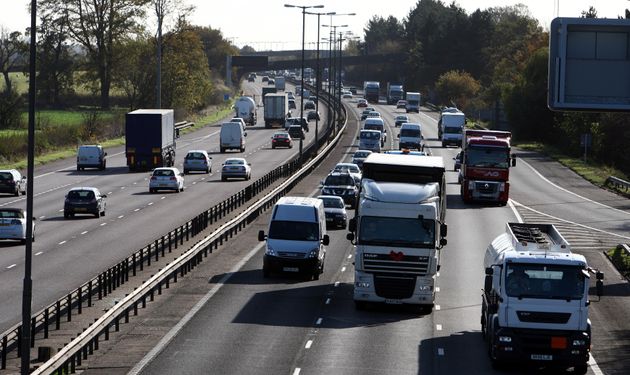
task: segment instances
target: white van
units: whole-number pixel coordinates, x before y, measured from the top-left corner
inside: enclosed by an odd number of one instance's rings
[[[381,118],[368,117],[365,121],[364,124],[363,129],[370,130],[377,130],[381,132],[381,147],[385,147],[384,146],[387,140],[387,134],[384,123],[383,119]]]
[[[424,147],[423,134],[422,136],[421,124],[417,123],[401,123],[400,133],[398,134],[399,142],[399,150],[406,149],[417,149],[418,151],[422,151]]]
[[[267,235],[261,230],[258,235],[259,241],[266,241],[266,248],[263,260],[263,276],[267,277],[273,272],[279,272],[300,273],[317,280],[323,271],[326,250],[325,246],[329,245],[329,237],[326,233],[326,221],[323,200],[307,197],[283,197],[274,205]]]
[[[457,146],[461,146],[462,142],[463,132],[466,122],[465,114],[461,112],[457,112],[455,113],[443,113],[441,116],[441,123],[439,129],[439,137],[442,142],[442,147],[446,147],[450,144]]]
[[[223,153],[229,149],[237,149],[241,152],[245,152],[245,138],[247,134],[244,130],[241,123],[235,122],[228,122],[222,124],[220,134],[220,152]]]
[[[84,170],[84,168],[97,168],[103,171],[106,167],[106,156],[107,154],[104,150],[101,145],[83,145],[79,147],[77,153],[77,171]]]
[[[380,131],[374,130],[364,130],[366,129],[360,131],[359,136],[359,149],[372,151],[373,152],[381,152],[381,140],[382,136]]]

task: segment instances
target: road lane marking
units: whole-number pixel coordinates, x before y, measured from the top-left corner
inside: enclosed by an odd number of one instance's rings
[[[136,212],[140,210],[140,208],[136,208],[135,210],[134,208],[134,212]]]
[[[40,216],[39,219],[41,220],[45,218],[47,216]]]
[[[121,190],[126,188],[124,187],[126,186],[124,186],[120,187]]]
[[[59,242],[58,245],[62,245],[66,243],[67,241],[64,240],[64,241]]]
[[[436,330],[439,331],[443,330],[442,329],[442,325],[441,324],[437,324],[436,326]]]
[[[349,254],[348,257],[348,259],[352,258],[352,254]]]
[[[262,242],[256,246],[232,268],[229,272],[225,274],[205,296],[169,331],[151,351],[128,372],[128,375],[138,375],[155,357],[161,353],[164,349],[179,333],[184,327],[222,287],[237,272],[266,244]]]
[[[87,234],[88,233],[87,229],[86,231],[81,232],[81,235]]]
[[[124,216],[125,215],[122,215],[118,216],[118,219],[122,219]]]
[[[315,324],[317,325],[321,325],[322,321],[322,318],[318,318]]]
[[[313,341],[312,340],[308,340],[305,346],[305,349],[310,349],[312,345]]]
[[[438,355],[440,356],[444,356],[445,352],[443,348],[438,348]]]
[[[327,299],[325,303],[326,305],[330,304],[331,300],[332,299],[328,298]]]
[[[440,287],[435,287],[435,291],[438,292],[440,292]]]
[[[146,205],[150,206],[154,204],[153,202],[150,202]]]
[[[345,272],[346,268],[345,266],[341,268],[341,272]]]
[[[104,226],[107,225],[107,222],[103,222],[105,223],[101,223],[100,226]]]
[[[7,267],[5,268],[10,269],[16,267],[16,264],[13,264]]]
[[[435,310],[440,310],[441,309],[440,305],[435,304],[437,305],[433,306],[435,307]]]
[[[338,287],[340,283],[341,282],[337,281],[334,283],[334,287]]]
[[[162,200],[166,198],[166,196],[162,196],[160,199]]]
[[[43,254],[43,252],[41,251],[34,254],[36,256]]]
[[[113,192],[109,192],[107,193],[108,195],[113,194]]]
[[[301,369],[299,368],[295,368],[294,373],[293,371],[293,375],[299,375],[301,371]]]

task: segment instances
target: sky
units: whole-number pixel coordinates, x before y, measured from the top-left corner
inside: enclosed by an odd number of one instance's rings
[[[362,37],[368,21],[376,15],[386,18],[391,15],[403,21],[416,4],[417,0],[387,0],[383,1],[363,0],[250,0],[229,1],[225,0],[182,0],[196,8],[190,19],[193,24],[221,30],[224,36],[240,47],[248,44],[258,50],[276,50],[299,49],[301,45],[302,27],[302,16],[301,9],[284,7],[284,3],[303,6],[324,5],[324,8],[310,10],[316,12],[356,13],[356,16],[320,16],[320,25],[348,25],[337,31],[350,31],[353,35]],[[458,0],[455,2],[470,14],[476,10],[522,3],[528,7],[532,16],[538,20],[543,28],[548,29],[551,20],[557,16],[564,17],[579,17],[582,11],[594,5],[600,18],[614,18],[625,13],[625,9],[630,7],[628,0]],[[30,24],[30,17],[27,9],[31,0],[0,0],[0,28],[11,31],[17,30],[22,31]],[[305,38],[306,48],[314,48],[317,40],[317,16],[307,14],[305,25]],[[322,27],[320,31],[320,38],[328,38],[330,28]],[[451,0],[445,0],[444,4],[450,4]]]

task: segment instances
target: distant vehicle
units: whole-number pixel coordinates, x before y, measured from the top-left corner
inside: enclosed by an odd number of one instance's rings
[[[271,137],[272,141],[271,143],[272,147],[272,149],[274,149],[278,147],[286,147],[291,148],[293,147],[292,140],[292,139],[289,133],[284,131],[280,131],[282,132],[277,132]]]
[[[339,227],[343,229],[347,229],[347,213],[344,202],[342,198],[337,196],[321,195],[316,197],[324,202],[324,209],[326,220],[326,226],[332,226]]]
[[[234,106],[235,110],[235,117],[243,119],[248,125],[252,126],[256,125],[257,119],[257,107],[255,102],[253,98],[246,96],[240,96],[236,101]]]
[[[304,104],[304,108],[305,110],[314,109],[312,110],[316,109],[316,107],[315,102],[311,101],[312,100],[307,100]]]
[[[381,116],[380,112],[376,111],[371,111],[367,114],[366,118],[381,118]]]
[[[361,180],[362,174],[360,169],[358,165],[353,163],[337,163],[331,172],[348,173],[353,177],[355,181],[357,186],[359,185]]]
[[[205,150],[190,150],[184,158],[183,171],[184,174],[188,174],[190,171],[202,171],[206,173],[211,173],[212,167],[212,159]]]
[[[176,148],[176,133],[174,127],[174,109],[139,109],[126,114],[125,131],[125,141],[127,165],[130,171],[153,169],[157,167],[170,167],[175,164]]]
[[[399,150],[406,149],[415,149],[419,151],[423,151],[424,147],[424,138],[422,133],[421,124],[417,123],[403,123],[400,129],[400,133],[398,134],[399,142]]]
[[[447,147],[449,144],[458,147],[462,145],[463,133],[466,122],[465,114],[460,112],[455,113],[442,113],[441,118],[440,125],[438,125],[438,136],[442,143],[442,147]]]
[[[342,98],[346,99],[350,99],[354,97],[353,96],[351,92],[349,91],[344,91],[346,92],[342,92]]]
[[[367,107],[368,105],[368,103],[366,99],[365,99],[362,98],[357,100],[357,108]]]
[[[377,81],[364,81],[364,97],[368,102],[373,103],[378,103],[379,101],[380,87],[380,83]]]
[[[26,244],[26,227],[27,223],[25,210],[21,208],[2,207],[0,210],[0,240],[18,240],[22,244]],[[35,241],[35,218],[33,218],[32,225],[32,241]]]
[[[319,112],[318,112],[314,110],[310,110],[307,115],[307,119],[308,121],[315,120],[319,121],[320,120],[320,116]]]
[[[357,95],[357,88],[355,87],[349,87],[348,89],[351,93],[353,95]]]
[[[287,95],[288,99],[293,100],[295,100],[295,96],[293,92],[289,91],[285,91],[285,92]]]
[[[247,78],[248,82],[255,82],[255,76],[251,74],[247,76],[249,77]]]
[[[263,76],[262,78],[262,82],[267,82],[269,81],[269,77],[267,76]]]
[[[8,170],[0,170],[0,193],[8,193],[17,196],[26,194],[27,184],[26,176],[22,176],[20,172],[15,169],[10,169]]]
[[[104,150],[101,145],[83,145],[78,147],[77,154],[77,171],[82,170],[86,168],[97,168],[100,170],[104,170],[106,167],[106,156],[107,154]]]
[[[316,95],[310,95],[308,99],[311,101],[313,101],[315,103],[319,102],[318,101],[318,99]]]
[[[263,98],[264,106],[264,114],[265,128],[270,128],[274,125],[285,126],[286,120],[291,114],[287,95],[282,93],[275,93],[273,94],[268,94]]]
[[[409,122],[409,117],[406,115],[399,115],[395,117],[395,127],[398,127],[405,123]]]
[[[397,103],[397,101],[403,99],[404,93],[403,84],[400,82],[387,82],[386,94],[387,98],[387,104],[391,105]]]
[[[271,86],[271,85],[275,86],[275,80],[273,79],[268,79],[267,84]]]
[[[178,168],[172,167],[165,167],[161,168],[156,168],[152,173],[149,182],[149,192],[154,193],[160,190],[173,190],[178,193],[184,190],[184,174],[180,172]]]
[[[296,103],[294,99],[288,99],[289,110],[290,109],[296,109],[297,107],[296,108]]]
[[[301,125],[292,125],[288,127],[288,132],[292,139],[305,139],[305,136]]]
[[[361,116],[361,121],[365,120],[371,112],[375,112],[375,109],[372,107],[367,107],[362,111]],[[380,113],[379,116],[380,118]]]
[[[242,124],[238,122],[228,122],[222,124],[220,132],[220,152],[223,153],[229,149],[236,149],[240,151],[240,152],[244,152],[246,143],[245,138],[248,135],[244,129]]]
[[[277,90],[280,91],[284,91],[286,87],[286,81],[284,77],[282,76],[277,76],[274,83]]]
[[[268,230],[268,236],[262,229],[258,234],[259,241],[266,241],[266,245],[262,269],[263,277],[269,277],[274,272],[300,273],[308,277],[317,280],[323,271],[327,246],[330,240],[326,232],[326,220],[323,201],[315,198],[301,197],[282,197],[274,205]]]
[[[407,101],[405,100],[398,100],[396,104],[396,108],[399,109],[405,109],[407,105]]]
[[[407,92],[406,94],[406,98],[407,104],[406,102],[406,113],[413,112],[419,113],[421,101],[421,94],[418,92]]]
[[[356,164],[357,165],[361,168],[364,160],[368,157],[368,155],[372,153],[372,151],[368,150],[363,150],[361,149],[354,152],[352,159],[352,163]]]
[[[304,117],[300,118],[296,117],[290,117],[292,118],[288,118],[285,124],[285,128],[288,132],[289,127],[293,125],[300,125],[305,132],[309,132],[308,119]]]
[[[222,168],[221,177],[221,181],[227,181],[228,178],[241,178],[245,180],[251,179],[251,164],[247,162],[245,158],[229,158],[224,161]]]
[[[101,193],[97,188],[91,187],[77,187],[71,189],[65,197],[64,208],[64,218],[68,219],[75,216],[75,214],[90,214],[96,217],[105,216],[106,204],[106,195]]]
[[[348,173],[331,172],[321,183],[322,193],[324,195],[333,195],[341,197],[345,203],[349,205],[353,208],[355,206],[355,202],[358,190],[356,184],[355,179]]]
[[[241,124],[243,130],[246,130],[246,124],[243,118],[238,117],[234,117],[228,122],[235,122]]]
[[[367,117],[364,123],[363,129],[370,130],[377,130],[381,132],[381,147],[383,147],[387,141],[387,133],[383,119],[379,117]]]

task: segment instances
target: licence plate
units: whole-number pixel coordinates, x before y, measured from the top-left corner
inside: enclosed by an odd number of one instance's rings
[[[84,208],[76,208],[75,211],[82,212],[86,211],[88,209]]]
[[[534,360],[550,361],[553,360],[553,356],[551,355],[535,354],[531,354],[531,359]]]
[[[385,302],[387,304],[402,304],[403,302],[401,300],[397,299],[386,299]]]
[[[299,272],[299,268],[295,267],[283,267],[283,271],[288,272]]]
[[[168,185],[166,184],[159,184],[160,187],[164,187]]]
[[[326,218],[327,223],[328,222],[332,222],[334,220],[331,218]]]

